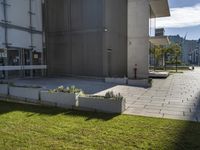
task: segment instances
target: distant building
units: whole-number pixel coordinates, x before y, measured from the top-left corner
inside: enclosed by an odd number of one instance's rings
[[[182,50],[181,48],[182,52],[181,57],[182,63],[189,64],[197,64],[197,58],[198,60],[197,55],[198,53],[197,52],[199,48],[199,42],[196,40],[188,40],[184,38],[179,36],[180,35],[175,35],[177,36],[169,36],[170,41],[173,43],[175,43],[181,46]]]
[[[189,55],[190,63],[194,65],[198,65],[199,67],[200,63],[200,44],[199,39],[197,43],[196,42],[196,47],[190,51]]]
[[[165,29],[163,28],[158,28],[156,29],[155,30],[155,36],[164,36],[165,34]]]

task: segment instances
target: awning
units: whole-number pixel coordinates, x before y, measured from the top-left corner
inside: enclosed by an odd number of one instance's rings
[[[151,14],[151,18],[166,17],[170,16],[170,11],[169,7],[168,0],[150,0],[150,4],[152,12]]]
[[[167,36],[157,36],[153,37],[150,37],[149,41],[154,45],[169,45],[170,43],[170,42]]]

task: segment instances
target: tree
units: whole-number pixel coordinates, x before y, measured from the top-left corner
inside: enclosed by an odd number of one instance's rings
[[[158,66],[160,61],[162,60],[164,63],[165,65],[165,57],[167,50],[165,47],[161,46],[154,46],[154,47],[150,49],[150,52],[153,56],[154,54],[154,69],[156,65],[157,66]]]
[[[171,57],[173,62],[175,62],[176,66],[176,73],[178,70],[178,58],[180,57],[181,53],[181,47],[177,44],[170,44],[168,48],[167,49],[167,53],[169,53]]]
[[[170,45],[166,47],[162,46],[154,46],[154,47],[150,49],[150,52],[153,56],[154,54],[154,70],[156,66],[158,66],[160,61],[162,60],[166,71],[166,56],[169,55],[170,57],[170,61],[171,59],[172,64],[176,64],[176,71],[177,73],[178,63],[178,59],[181,54],[181,47],[177,44],[170,44]]]

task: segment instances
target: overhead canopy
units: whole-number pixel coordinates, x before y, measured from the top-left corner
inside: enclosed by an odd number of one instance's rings
[[[149,41],[154,45],[166,45],[170,44],[170,42],[167,36],[158,36],[154,37],[150,37]]]
[[[151,14],[151,18],[163,17],[167,17],[170,16],[170,12],[169,7],[168,0],[150,0],[150,4],[152,13]]]

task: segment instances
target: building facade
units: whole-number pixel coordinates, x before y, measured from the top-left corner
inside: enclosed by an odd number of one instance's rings
[[[48,75],[76,75],[81,76],[110,77],[125,77],[134,78],[134,71],[137,67],[137,77],[142,78],[148,78],[149,74],[149,19],[159,17],[170,16],[169,9],[168,0],[97,0],[61,0],[57,1],[53,0],[45,0],[45,10],[46,14],[45,18],[46,30],[46,41],[48,53],[47,52]]]
[[[196,40],[196,47],[189,52],[189,60],[190,64],[200,66],[200,38],[197,42]]]
[[[199,46],[200,48],[199,43],[199,41],[197,40],[187,40],[185,36],[185,38],[181,37],[178,35],[174,36],[169,36],[170,41],[173,43],[175,43],[181,46],[182,51],[181,56],[182,63],[186,64],[187,65],[193,64],[197,65],[199,61],[198,60],[199,55],[198,57]]]
[[[44,59],[43,46],[44,48],[43,37],[42,10],[42,0],[0,0],[0,78],[23,77],[42,75],[41,70],[47,68],[44,65]]]

